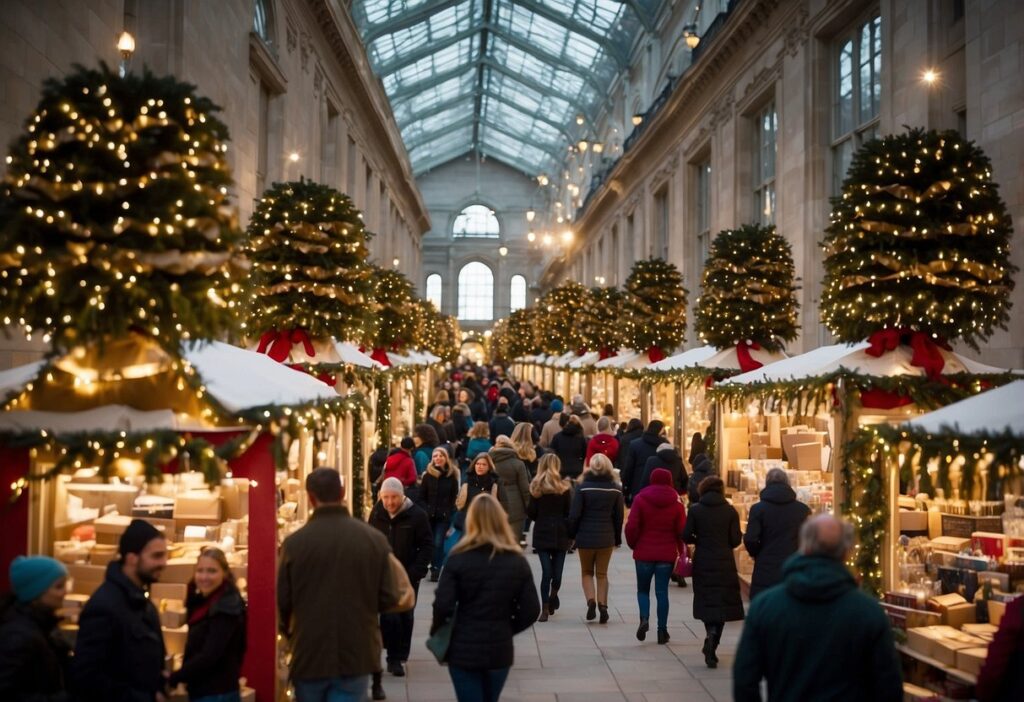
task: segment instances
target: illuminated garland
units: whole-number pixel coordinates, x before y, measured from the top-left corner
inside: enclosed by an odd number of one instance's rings
[[[975,348],[998,328],[1006,329],[1014,266],[1009,259],[1011,221],[991,175],[991,163],[981,149],[952,131],[938,132],[917,129],[868,142],[855,154],[839,198],[834,199],[831,220],[824,243],[826,272],[821,307],[821,319],[841,342],[859,342],[886,328],[925,332],[950,342],[958,339]]]
[[[213,114],[219,109],[190,86],[171,77],[159,78],[148,72],[120,77],[103,64],[97,71],[79,68],[62,80],[49,79],[23,134],[12,145],[0,208],[0,311],[6,324],[17,323],[30,335],[36,332],[64,347],[121,336],[134,328],[148,333],[173,354],[182,340],[190,338],[223,338],[236,332],[235,302],[242,273],[236,250],[241,233],[227,194],[232,183],[226,157],[228,130]]]
[[[250,292],[246,306],[248,335],[259,338],[264,332],[302,329],[312,338],[359,342],[366,338],[371,325],[373,284],[368,263],[367,234],[358,210],[353,207],[349,197],[327,186],[308,181],[275,183],[260,199],[249,225],[246,252],[253,265],[249,283]]]
[[[368,479],[363,444],[363,411],[358,411],[353,414],[352,441],[352,467],[353,477],[352,494],[353,516],[360,520],[364,519],[367,497],[367,483]]]
[[[540,343],[544,351],[552,355],[562,355],[569,352],[581,352],[587,348],[590,340],[586,337],[581,324],[584,309],[588,304],[588,290],[576,281],[566,281],[546,294],[539,303],[538,325],[541,331]]]
[[[537,309],[532,307],[517,310],[511,313],[509,317],[496,323],[491,338],[494,360],[507,362],[525,355],[538,353],[539,349],[536,339],[539,313]]]
[[[440,313],[431,301],[419,299],[414,302],[418,306],[423,322],[418,347],[431,353],[450,364],[454,364],[457,359],[460,345],[460,330],[457,320],[453,317]]]
[[[582,311],[580,322],[590,350],[600,350],[604,354],[617,352],[619,348],[626,344],[622,315],[625,297],[621,291],[614,287],[596,287],[590,289],[587,301]]]
[[[790,244],[772,227],[745,225],[738,229],[721,231],[714,241],[703,273],[702,284],[703,291],[697,303],[695,327],[703,343],[724,349],[750,340],[768,351],[781,351],[785,341],[795,340],[798,335],[795,271]]]
[[[667,352],[678,347],[684,342],[686,325],[687,292],[683,285],[683,278],[676,266],[662,259],[653,258],[636,262],[625,284],[625,310],[624,321],[626,339],[630,347],[638,351],[650,353],[652,361],[662,359]]]
[[[378,374],[374,381],[377,396],[376,417],[376,429],[378,446],[391,447],[391,400],[389,391],[390,375]]]

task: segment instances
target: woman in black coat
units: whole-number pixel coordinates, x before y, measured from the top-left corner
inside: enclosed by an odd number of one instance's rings
[[[607,623],[609,618],[607,605],[609,586],[607,572],[613,550],[622,544],[622,530],[624,510],[622,489],[615,481],[611,461],[603,454],[595,454],[574,495],[569,518],[569,533],[574,540],[579,553],[583,591],[587,600],[587,621],[593,620],[600,610],[600,624]]]
[[[551,440],[550,448],[560,459],[563,476],[573,481],[582,474],[584,461],[586,454],[587,442],[583,434],[582,424],[576,415],[570,417],[563,429]]]
[[[696,545],[693,562],[694,618],[704,622],[707,635],[702,648],[708,668],[716,668],[718,660],[716,653],[726,621],[743,620],[744,613],[733,549],[741,543],[738,512],[724,499],[724,482],[715,475],[702,480],[699,487],[700,496],[699,503],[691,505],[687,518],[683,538],[686,543]]]
[[[62,606],[66,590],[67,573],[64,565],[48,556],[16,557],[9,570],[13,594],[0,603],[0,700],[24,702],[66,702],[70,699],[65,691],[70,648],[60,637],[57,628],[59,620],[55,612]]]
[[[755,561],[750,590],[751,600],[760,593],[782,581],[782,565],[798,548],[800,527],[810,514],[810,507],[797,500],[795,491],[790,487],[787,473],[781,469],[775,468],[768,471],[766,478],[766,487],[760,492],[760,501],[751,508],[743,541],[746,549]]]
[[[219,701],[229,694],[240,700],[239,677],[246,647],[246,605],[236,585],[225,554],[218,548],[207,548],[202,551],[197,561],[194,577],[189,584],[186,605],[188,616],[188,633],[182,667],[170,676],[169,685],[173,688],[182,682],[187,687],[190,701],[199,702],[211,697]]]
[[[693,471],[689,477],[687,489],[688,498],[691,505],[696,505],[699,501],[700,497],[698,489],[703,480],[710,476],[714,475],[714,466],[706,454],[697,454],[691,464]]]
[[[439,447],[434,449],[431,460],[422,479],[419,494],[421,504],[429,519],[433,535],[433,548],[429,580],[436,583],[444,560],[444,543],[446,534],[455,513],[455,506],[460,487],[460,473],[447,450]]]
[[[530,485],[530,499],[527,510],[528,517],[534,522],[533,535],[533,546],[538,555],[542,570],[540,590],[542,612],[538,621],[543,622],[559,608],[558,593],[561,583],[565,557],[570,545],[567,522],[571,507],[572,495],[570,484],[561,477],[559,458],[553,454],[545,454],[540,459],[537,476]]]
[[[529,566],[508,523],[506,515],[496,498],[484,492],[473,500],[467,514],[465,536],[453,549],[442,573],[435,596],[431,634],[454,615],[454,622],[446,660],[458,702],[497,702],[514,660],[513,636],[531,626],[540,612],[540,605]]]

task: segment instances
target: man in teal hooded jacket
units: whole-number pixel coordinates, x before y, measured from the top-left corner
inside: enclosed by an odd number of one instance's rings
[[[760,701],[760,681],[766,678],[769,702],[810,700],[898,702],[903,696],[899,664],[888,618],[877,602],[859,589],[844,562],[854,540],[851,526],[827,514],[808,520],[801,529],[799,551],[784,564],[782,583],[763,592],[751,602],[733,669],[733,694],[736,702]]]

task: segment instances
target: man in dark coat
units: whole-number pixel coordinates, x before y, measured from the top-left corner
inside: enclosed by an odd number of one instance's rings
[[[688,476],[681,457],[676,449],[668,442],[660,444],[655,455],[647,459],[640,483],[641,490],[651,484],[651,476],[653,471],[658,468],[664,468],[672,474],[672,484],[678,495],[686,492],[688,484]]]
[[[433,532],[426,512],[405,495],[401,482],[393,478],[385,480],[380,490],[380,500],[371,512],[368,523],[386,536],[393,552],[405,568],[417,597],[420,580],[427,575],[433,551]],[[384,646],[386,650],[388,671],[397,676],[404,676],[403,662],[409,658],[414,621],[414,610],[405,612],[382,614],[380,620]]]
[[[643,434],[643,426],[640,420],[636,418],[631,418],[626,426],[626,430],[617,435],[619,443],[619,450],[615,462],[615,466],[620,472],[620,478],[624,470],[628,457],[631,443]]]
[[[742,620],[744,615],[736,565],[733,550],[742,542],[737,511],[725,500],[723,480],[714,475],[701,482],[699,502],[691,505],[687,518],[683,537],[685,542],[696,545],[693,561],[693,579],[694,593],[693,616],[704,623],[707,635],[702,648],[708,668],[716,668],[718,661],[716,653],[726,622]]]
[[[706,454],[697,454],[691,464],[693,471],[689,477],[687,489],[689,502],[692,505],[699,502],[699,484],[706,478],[715,474],[714,466]]]
[[[664,429],[664,423],[659,420],[652,420],[642,435],[630,443],[628,454],[621,476],[625,501],[627,505],[631,504],[633,496],[637,494],[641,488],[641,482],[648,458],[656,455],[659,446],[665,442],[662,436]]]
[[[796,494],[789,484],[788,474],[783,469],[775,468],[768,471],[766,478],[766,488],[760,492],[760,501],[751,508],[743,541],[746,549],[755,561],[750,590],[750,599],[782,581],[782,565],[797,550],[800,527],[810,514],[809,507],[796,499]]]
[[[572,415],[560,432],[555,435],[550,444],[551,451],[557,455],[561,462],[561,473],[563,477],[573,480],[583,473],[583,465],[587,447],[587,442],[583,434],[583,429],[578,417]]]
[[[287,538],[281,547],[277,584],[277,601],[281,631],[291,641],[292,659],[291,674],[299,702],[322,699],[329,689],[339,689],[359,700],[366,696],[371,674],[379,669],[381,649],[378,614],[399,605],[401,593],[391,570],[388,541],[381,533],[359,520],[351,518],[342,503],[343,493],[339,472],[330,468],[317,468],[307,476],[306,491],[314,511],[307,524]]]
[[[752,600],[733,666],[733,698],[738,702],[760,701],[760,680],[767,679],[768,700],[783,702],[819,699],[827,689],[829,699],[897,702],[903,699],[900,667],[888,618],[875,599],[861,591],[843,562],[853,545],[853,527],[829,515],[821,515],[805,522],[801,529],[799,554],[785,563],[782,583]]]
[[[492,443],[496,442],[498,436],[506,436],[510,437],[516,426],[516,422],[508,416],[508,403],[503,402],[504,398],[500,398],[495,410],[492,418],[489,423],[490,439]]]
[[[129,702],[163,702],[166,682],[163,675],[165,650],[159,614],[147,596],[148,585],[158,581],[166,565],[168,556],[166,540],[161,532],[146,521],[135,519],[124,531],[119,542],[120,559],[108,563],[105,581],[91,596],[81,612],[72,669],[72,677],[76,700],[84,702],[107,702],[114,700]]]

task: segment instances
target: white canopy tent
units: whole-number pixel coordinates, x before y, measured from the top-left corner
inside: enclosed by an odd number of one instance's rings
[[[1009,432],[1024,439],[1024,380],[1018,380],[960,401],[923,415],[904,423],[905,427],[935,434],[947,432],[963,435]]]

